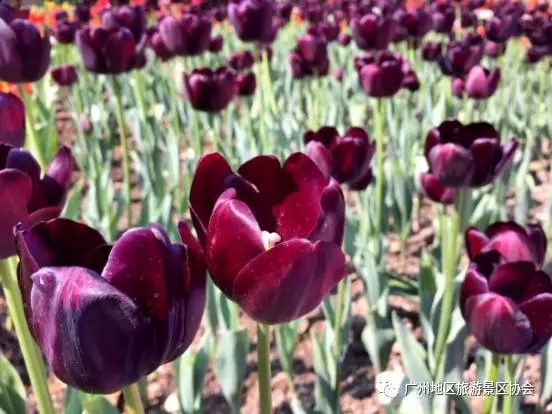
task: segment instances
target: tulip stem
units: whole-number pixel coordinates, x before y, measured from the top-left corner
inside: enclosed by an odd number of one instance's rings
[[[273,114],[278,114],[277,106],[275,100],[271,78],[270,74],[270,70],[268,58],[268,54],[266,48],[263,48],[261,54],[263,74],[263,82],[269,99],[269,103]]]
[[[491,354],[492,356],[491,365],[488,370],[486,377],[486,381],[491,381],[489,382],[495,383],[497,378],[498,372],[498,368],[500,361],[500,354],[492,352]],[[483,404],[482,414],[490,414],[492,411],[494,400],[494,394],[492,393],[485,397]]]
[[[265,92],[264,88],[260,87],[257,90],[257,95],[259,107],[259,116],[260,134],[261,140],[260,153],[269,153],[269,142],[268,131],[266,121],[266,113]],[[255,65],[256,77],[258,79],[263,79],[263,71],[262,62]]]
[[[376,179],[375,200],[376,205],[375,222],[374,228],[376,237],[379,237],[379,233],[381,228],[383,197],[383,187],[384,181],[383,160],[383,116],[382,99],[376,99],[373,111],[374,134],[376,143],[375,160],[375,165],[377,173]],[[378,258],[380,252],[374,252]]]
[[[337,289],[335,310],[334,333],[334,354],[336,365],[335,375],[334,394],[335,399],[334,403],[334,407],[339,407],[340,391],[340,366],[342,338],[341,339],[343,312],[346,289],[346,280],[341,280],[338,285]]]
[[[123,394],[126,408],[127,408],[126,413],[129,414],[143,414],[145,413],[141,397],[139,388],[138,383],[134,383],[129,386],[122,389]]]
[[[22,299],[17,282],[16,274],[17,258],[14,256],[0,261],[0,281],[2,285],[10,319],[13,323],[25,364],[36,400],[37,409],[40,414],[55,414],[48,388],[48,379],[42,356],[37,346],[32,337],[25,317]]]
[[[121,98],[121,88],[117,76],[110,76],[114,100],[116,117],[119,129],[119,136],[121,144],[122,152],[123,181],[127,211],[127,227],[132,227],[132,202],[130,176],[130,162],[128,140]]]
[[[32,99],[29,99],[26,93],[22,84],[18,84],[18,91],[25,108],[25,115],[26,131],[27,145],[29,149],[33,154],[40,166],[42,171],[44,171],[46,166],[44,155],[37,136],[37,132],[35,128],[32,116],[33,110],[33,103]]]
[[[509,388],[514,381],[513,377],[514,369],[512,362],[512,356],[507,354],[504,358],[504,381]],[[502,403],[503,410],[502,414],[513,414],[513,405],[514,401],[512,392],[507,392],[504,396],[503,405]]]
[[[271,378],[270,351],[270,330],[269,326],[261,323],[257,323],[257,353],[258,375],[259,401],[259,414],[268,414],[272,413]]]

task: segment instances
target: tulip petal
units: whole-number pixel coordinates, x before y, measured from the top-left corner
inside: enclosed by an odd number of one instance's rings
[[[218,153],[213,153],[202,156],[198,163],[194,175],[190,191],[190,208],[192,212],[193,223],[201,242],[205,242],[205,235],[208,223],[214,207],[217,200],[224,190],[224,180],[226,176],[232,173],[232,169],[224,158]]]
[[[494,172],[496,164],[498,163],[502,154],[502,150],[495,139],[491,138],[477,138],[470,147],[470,151],[473,157],[475,168],[474,174],[472,180],[472,186],[480,186],[488,184],[495,176]]]
[[[136,47],[132,33],[127,28],[120,28],[112,33],[106,42],[104,48],[105,57],[108,68],[115,74],[121,73],[131,69],[131,64],[136,51]]]
[[[544,263],[547,247],[547,239],[542,227],[540,225],[530,224],[525,227],[526,232],[529,238],[532,242],[536,259],[536,264],[540,266]]]
[[[442,186],[431,173],[421,173],[419,179],[420,186],[424,194],[431,200],[442,204],[447,205],[453,204],[456,196],[456,191],[454,188],[446,187]]]
[[[345,202],[342,190],[337,181],[332,179],[329,184],[323,192],[320,203],[321,209],[317,225],[308,238],[311,242],[315,242],[319,240],[333,242],[340,246],[343,242],[345,222]]]
[[[313,310],[329,292],[345,275],[345,258],[340,248],[336,244],[322,241],[312,244],[308,241],[303,239],[294,239],[280,244],[258,256],[244,267],[235,280],[233,296],[237,303],[256,321],[269,324],[285,323],[301,317]]]
[[[25,108],[21,100],[15,95],[11,93],[0,93],[0,125],[3,125],[0,129],[0,143],[6,143],[18,147],[23,146],[25,138]],[[0,163],[0,169],[3,168],[1,161]]]
[[[51,163],[48,167],[42,182],[42,189],[44,193],[44,198],[46,205],[53,206],[63,203],[66,193],[71,185],[71,179],[73,166],[71,150],[64,146],[59,149]]]
[[[305,152],[315,163],[319,168],[326,178],[329,180],[334,170],[334,160],[330,152],[324,145],[317,141],[312,141],[307,144],[305,148]]]
[[[19,222],[25,222],[28,216],[27,205],[30,201],[32,192],[32,182],[29,176],[23,172],[15,169],[5,169],[0,171],[0,260],[4,259],[15,254],[14,227]]]
[[[431,150],[440,143],[441,139],[439,128],[433,128],[431,129],[430,129],[426,137],[424,149],[424,154],[427,160],[428,158],[429,160],[429,155]]]
[[[490,290],[504,296],[508,297],[518,305],[529,299],[542,293],[552,293],[552,282],[547,274],[541,271],[536,271],[535,263],[529,262],[513,262],[499,265],[492,273],[489,279],[489,286]]]
[[[552,335],[552,294],[548,293],[543,293],[521,304],[520,309],[527,317],[529,319],[534,336],[533,343],[528,351],[532,353],[537,352],[546,344]]]
[[[498,251],[508,262],[526,261],[530,261],[535,263],[539,263],[539,253],[534,249],[533,244],[524,228],[513,222],[497,222],[487,228],[485,232],[491,242],[485,247],[485,251],[494,250]]]
[[[466,317],[465,310],[465,305],[467,300],[471,297],[477,295],[483,294],[489,292],[489,288],[487,279],[484,275],[479,272],[476,265],[470,265],[466,273],[466,275],[461,287],[459,299],[460,308],[464,317]]]
[[[429,154],[428,160],[431,167],[431,172],[438,182],[447,187],[463,187],[470,183],[475,172],[474,167],[474,160],[471,152],[459,145],[452,143],[447,143],[440,145],[434,146]]]
[[[465,233],[465,244],[469,259],[472,260],[482,251],[485,246],[489,241],[488,237],[482,232],[473,227],[469,227]]]
[[[0,77],[3,81],[13,83],[19,83],[23,81],[21,77],[23,63],[18,50],[19,40],[9,24],[0,18]]]
[[[247,205],[241,201],[235,199],[236,193],[234,189],[228,189],[218,200],[209,223],[205,251],[205,255],[211,276],[216,284],[226,296],[232,297],[235,280],[240,271],[254,258],[265,251],[260,228],[255,217]]]
[[[32,324],[34,335],[53,371],[63,382],[89,393],[112,393],[136,381],[156,368],[160,362],[155,359],[158,340],[155,327],[151,319],[135,305],[131,299],[96,274],[86,269],[78,267],[43,268],[32,276],[33,282],[31,301],[33,320]]]
[[[509,299],[494,293],[486,293],[468,298],[465,305],[465,311],[466,319],[471,331],[479,342],[486,348],[492,351],[505,354],[522,353],[530,346],[533,339],[533,333],[531,327],[530,321],[514,302]]]
[[[520,143],[515,139],[511,139],[503,145],[502,150],[502,157],[495,167],[495,176],[497,176],[510,165],[511,162]]]

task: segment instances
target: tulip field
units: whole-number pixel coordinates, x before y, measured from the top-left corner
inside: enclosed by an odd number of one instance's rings
[[[485,0],[331,0],[129,1],[24,2],[4,0],[0,2],[0,414],[288,413],[292,414],[552,413],[552,254],[552,124],[552,5],[545,1]]]

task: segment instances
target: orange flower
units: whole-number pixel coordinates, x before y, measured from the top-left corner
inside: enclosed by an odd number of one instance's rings
[[[0,82],[0,92],[5,93],[10,93],[10,92],[18,96],[19,96],[19,88],[15,84],[4,82]],[[25,83],[27,84],[23,84],[23,89],[26,95],[30,95],[32,91],[32,87],[30,83]]]

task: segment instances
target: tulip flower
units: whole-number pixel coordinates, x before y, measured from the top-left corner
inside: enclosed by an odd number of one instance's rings
[[[546,344],[552,335],[552,326],[549,316],[552,311],[552,283],[549,275],[540,270],[546,249],[546,240],[542,227],[534,225],[524,228],[512,222],[507,223],[501,222],[492,225],[483,233],[471,228],[466,231],[466,244],[471,262],[460,290],[460,306],[462,314],[474,336],[485,347],[493,352],[505,354],[536,353]]]
[[[238,86],[238,96],[249,96],[253,95],[256,89],[256,78],[253,72],[247,73],[241,73],[237,75],[236,79]]]
[[[252,67],[254,63],[254,58],[253,54],[249,51],[241,51],[232,53],[228,59],[228,65],[232,68],[237,71],[241,71]]]
[[[91,17],[90,8],[91,7],[85,4],[77,4],[74,9],[74,13],[76,21],[80,22],[85,24],[89,22]]]
[[[59,22],[57,22],[56,26],[52,29],[52,33],[57,42],[61,44],[70,44],[74,43],[76,31],[77,31],[79,27],[79,23],[71,21],[66,19]]]
[[[436,61],[439,57],[441,53],[441,44],[437,42],[433,42],[430,41],[426,42],[422,45],[422,58],[427,61]]]
[[[37,162],[27,150],[15,148],[9,145],[0,143],[0,200],[3,200],[0,204],[0,261],[15,254],[14,226],[19,222],[31,224],[58,216],[62,211],[66,193],[71,183],[72,163],[72,158],[70,150],[64,147],[58,151],[42,179],[40,177],[40,168]]]
[[[195,109],[206,112],[214,113],[222,110],[231,102],[238,92],[238,86],[235,75],[226,67],[220,67],[214,72],[209,68],[203,68],[195,69],[189,74],[184,74],[184,84],[186,95],[191,104]]]
[[[445,34],[449,34],[452,32],[455,19],[455,8],[449,3],[432,3],[432,15],[433,25],[436,32]]]
[[[208,50],[212,53],[217,53],[221,51],[223,47],[223,39],[222,35],[218,34],[216,35],[211,37],[210,40]]]
[[[370,96],[379,98],[392,96],[398,92],[403,85],[404,75],[402,67],[404,62],[400,57],[387,51],[379,51],[374,55],[367,55],[361,60],[356,60],[357,71],[359,76],[359,80],[365,92]]]
[[[331,22],[322,22],[320,25],[320,30],[326,39],[327,43],[337,40],[337,39],[339,35],[340,29],[338,24]]]
[[[439,57],[438,62],[442,71],[446,75],[451,76],[462,77],[468,73],[472,68],[480,62],[482,56],[483,50],[482,46],[476,45],[470,45],[460,42],[452,42],[447,45],[445,52]]]
[[[497,43],[504,43],[512,36],[513,32],[513,19],[510,17],[506,17],[502,18],[494,15],[491,19],[487,20],[484,24],[486,37],[490,40]]]
[[[17,231],[17,248],[21,263],[19,270],[19,283],[29,325],[33,335],[55,375],[69,385],[89,393],[112,393],[135,382],[161,365],[177,358],[188,348],[199,327],[205,303],[205,266],[200,254],[200,247],[184,224],[179,225],[184,242],[172,244],[163,229],[156,225],[128,230],[111,247],[97,231],[83,224],[65,219],[54,219],[31,226],[19,225]]]
[[[175,55],[182,56],[197,56],[208,50],[210,42],[212,26],[210,20],[200,15],[186,13],[179,19],[169,16],[163,18],[159,24],[159,32],[168,50]]]
[[[12,83],[28,83],[37,81],[44,75],[48,68],[50,61],[50,56],[51,46],[48,34],[41,35],[37,28],[27,20],[15,19],[8,23],[0,18],[0,49],[2,52],[0,56],[0,80]]]
[[[174,57],[174,55],[167,47],[163,40],[162,36],[158,31],[157,27],[153,27],[148,30],[148,39],[147,44],[161,61],[167,61]]]
[[[297,47],[289,53],[288,58],[292,76],[298,80],[306,76],[324,76],[328,74],[330,64],[328,55],[327,42],[324,36],[316,28],[311,26],[305,35],[298,37],[297,42]]]
[[[132,33],[128,29],[121,27],[115,27],[109,30],[101,26],[94,28],[84,28],[78,31],[76,37],[76,43],[81,53],[86,69],[91,72],[101,74],[118,74],[130,71],[135,68],[137,62],[136,45]]]
[[[278,2],[276,5],[276,11],[275,11],[277,16],[284,21],[289,21],[293,8],[293,4],[289,2]]]
[[[510,163],[518,146],[518,141],[514,137],[502,146],[500,144],[500,136],[493,126],[485,122],[480,122],[464,125],[456,120],[446,120],[439,127],[431,129],[427,135],[424,153],[430,168],[430,172],[423,174],[420,178],[420,183],[425,194],[434,201],[447,204],[453,201],[450,199],[451,191],[445,191],[465,187],[479,187],[487,185],[495,179]]]
[[[345,259],[340,247],[343,239],[345,204],[340,186],[333,180],[328,181],[312,160],[304,154],[294,153],[282,164],[273,156],[258,156],[241,165],[236,175],[221,155],[213,153],[200,158],[192,183],[190,195],[191,212],[196,230],[204,246],[204,253],[209,271],[214,282],[228,298],[234,301],[253,319],[264,324],[276,324],[292,321],[314,310],[345,275]]]
[[[348,46],[350,43],[352,39],[352,37],[350,34],[344,33],[340,33],[337,40],[340,45],[343,46]]]
[[[394,15],[394,20],[398,22],[406,31],[409,36],[415,39],[420,39],[433,29],[433,21],[431,13],[423,8],[414,8],[406,10],[401,9],[396,13]]]
[[[51,75],[55,82],[60,86],[69,86],[76,82],[78,78],[77,73],[76,67],[73,65],[67,64],[63,64],[56,67],[51,70]]]
[[[264,43],[274,35],[272,22],[274,11],[273,1],[265,0],[233,0],[228,6],[228,17],[230,22],[234,28],[238,37],[245,42],[259,42]]]
[[[147,22],[146,21],[146,16],[144,8],[140,6],[128,6],[123,6],[110,8],[103,12],[102,17],[102,23],[105,28],[109,29],[123,27],[131,31],[136,44],[140,43],[146,31]]]
[[[460,19],[461,27],[463,28],[467,28],[472,27],[477,25],[477,18],[474,12],[469,10],[462,10],[461,13]]]
[[[19,9],[12,6],[6,2],[0,2],[0,20],[2,20],[9,24],[12,20],[17,19],[28,19],[29,15],[29,9]]]
[[[219,23],[224,21],[226,19],[227,15],[227,11],[225,7],[218,7],[212,10],[212,17],[214,21],[219,22]]]
[[[370,13],[359,18],[355,18],[351,21],[352,33],[353,38],[356,44],[360,49],[367,50],[375,50],[386,49],[394,37],[396,30],[396,25],[392,20],[382,16]]]
[[[493,42],[491,41],[486,41],[484,51],[487,56],[494,58],[504,55],[506,48],[507,43],[501,43],[503,44]]]
[[[25,108],[23,103],[16,94],[8,93],[4,93],[0,92],[0,145],[7,144],[17,147],[21,147],[24,145],[25,137]],[[0,164],[0,169],[3,168]]]
[[[452,95],[458,98],[462,98],[464,97],[465,89],[465,84],[462,78],[453,78],[451,82],[451,89]]]
[[[495,68],[491,71],[479,65],[472,68],[467,76],[465,83],[465,89],[468,96],[474,99],[481,100],[486,99],[493,95],[497,89],[500,79],[500,68]]]
[[[371,162],[375,149],[375,143],[369,141],[367,133],[362,128],[349,128],[342,137],[334,127],[323,127],[316,132],[310,130],[304,133],[303,140],[306,146],[305,152],[317,165],[327,178],[332,177],[340,183],[346,183],[351,190],[358,191],[364,190],[372,181],[373,176]]]

